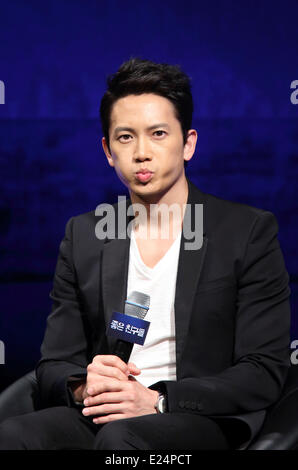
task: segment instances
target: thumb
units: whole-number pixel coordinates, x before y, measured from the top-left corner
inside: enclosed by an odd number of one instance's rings
[[[134,363],[130,362],[127,365],[129,369],[130,374],[134,375],[138,375],[142,372],[141,371]]]

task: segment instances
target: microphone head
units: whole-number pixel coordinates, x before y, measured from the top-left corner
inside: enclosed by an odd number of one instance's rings
[[[146,294],[137,291],[133,291],[128,297],[128,298],[125,302],[125,314],[128,315],[139,318],[144,319],[149,309],[150,301],[150,296]]]

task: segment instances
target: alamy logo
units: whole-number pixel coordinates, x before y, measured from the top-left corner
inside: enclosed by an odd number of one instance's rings
[[[0,341],[0,365],[3,364],[5,364],[5,346],[3,341]]]
[[[298,103],[298,80],[295,80],[291,82],[290,88],[295,90],[291,93],[290,99],[293,105],[297,105]]]
[[[5,104],[5,87],[4,82],[0,80],[0,104]]]
[[[298,363],[298,348],[297,350],[298,344],[298,340],[293,340],[291,343],[290,348],[294,350],[293,351],[291,354],[290,358],[291,362],[293,365],[297,365]]]
[[[102,240],[107,237],[113,239],[117,237],[121,239],[130,238],[132,229],[137,239],[176,239],[182,228],[184,239],[188,241],[184,246],[185,250],[197,250],[201,248],[203,243],[203,204],[195,204],[193,208],[190,204],[184,204],[182,208],[179,204],[151,204],[147,209],[144,205],[136,203],[126,207],[126,196],[118,196],[118,211],[117,215],[114,207],[109,204],[100,204],[95,211],[95,215],[102,217],[97,223],[95,229],[95,234],[97,238]],[[132,216],[133,220],[126,225],[127,216]],[[116,231],[116,217],[117,219],[117,234]]]

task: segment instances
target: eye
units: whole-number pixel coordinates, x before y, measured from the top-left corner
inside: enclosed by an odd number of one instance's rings
[[[159,135],[156,137],[162,137],[164,133],[165,135],[166,133],[166,132],[162,130],[158,130],[153,133],[155,134],[159,133]],[[161,132],[163,134],[160,134]]]
[[[124,135],[120,135],[118,138],[118,140],[122,139],[124,141],[128,141],[128,139],[123,137],[132,137],[128,134],[122,134]]]

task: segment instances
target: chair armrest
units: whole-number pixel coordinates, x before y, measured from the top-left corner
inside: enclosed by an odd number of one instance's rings
[[[289,373],[281,398],[272,408],[268,413],[263,426],[259,434],[251,444],[247,450],[293,450],[298,448],[298,373],[298,367],[291,366]]]
[[[31,371],[7,387],[0,395],[0,422],[7,418],[18,415],[23,414],[37,410],[39,407],[38,386],[36,378],[35,371]]]

